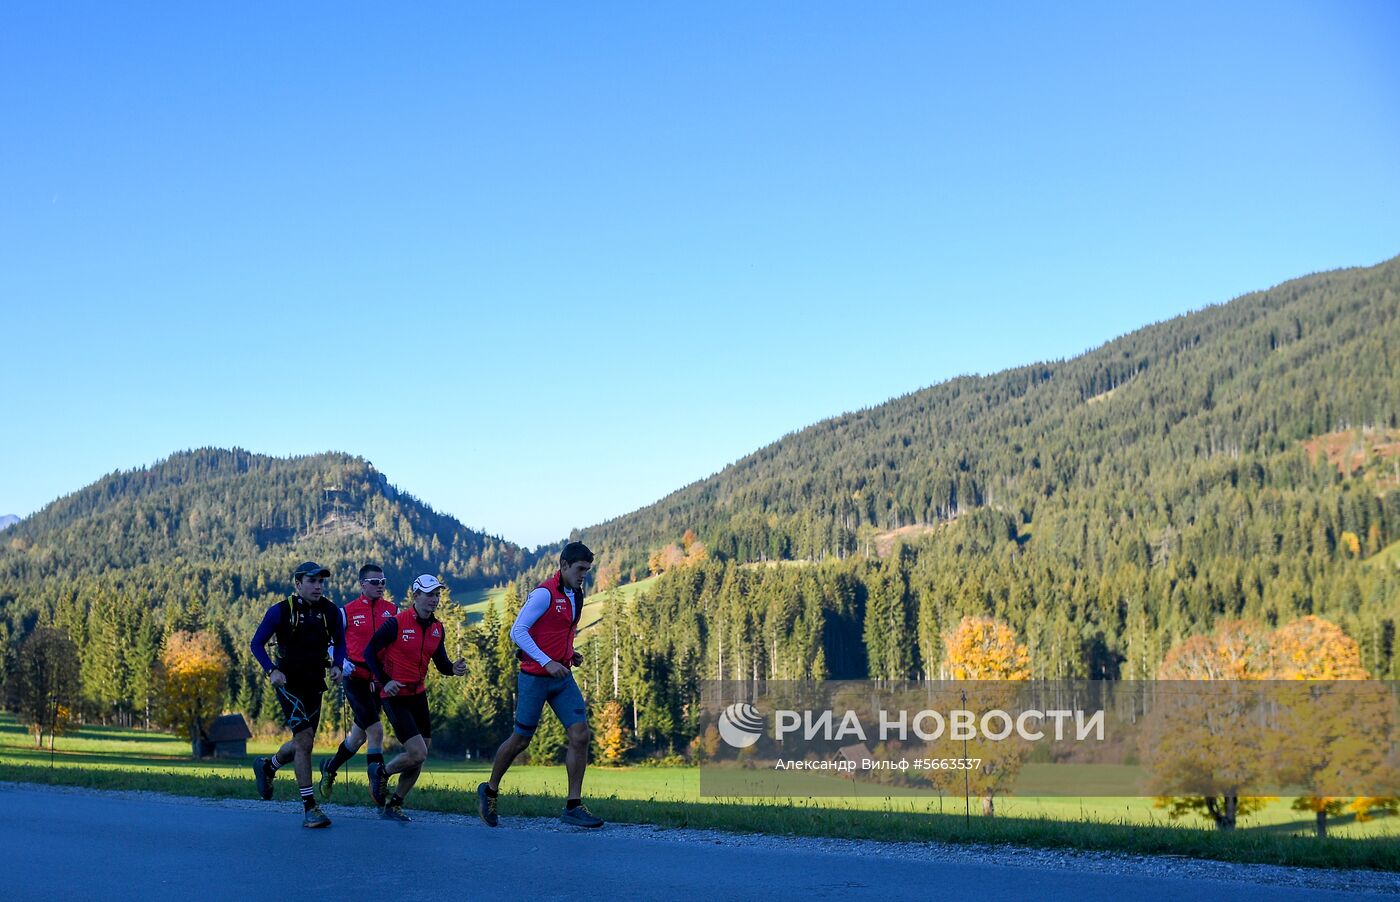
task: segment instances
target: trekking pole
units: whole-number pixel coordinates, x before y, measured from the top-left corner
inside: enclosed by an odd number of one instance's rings
[[[54,687],[56,679],[57,663],[51,659],[49,684],[52,714],[50,720],[50,769],[54,768],[55,740],[59,706],[57,692]]]

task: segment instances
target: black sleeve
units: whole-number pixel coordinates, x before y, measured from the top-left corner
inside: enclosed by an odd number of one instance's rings
[[[365,664],[374,676],[376,681],[382,685],[389,682],[379,659],[379,654],[397,639],[399,625],[397,620],[388,620],[376,630],[365,649]]]
[[[447,653],[444,643],[440,644],[434,653],[432,660],[441,674],[450,676],[453,675],[453,664]]]

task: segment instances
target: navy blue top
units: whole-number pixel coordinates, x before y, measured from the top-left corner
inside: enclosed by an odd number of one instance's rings
[[[285,621],[284,602],[280,601],[269,608],[250,642],[251,651],[266,673],[276,668],[266,650],[266,645]],[[337,615],[326,618],[331,632],[333,667],[341,668],[346,652],[342,617]],[[295,595],[293,603],[310,604]],[[321,599],[334,608],[334,603]]]

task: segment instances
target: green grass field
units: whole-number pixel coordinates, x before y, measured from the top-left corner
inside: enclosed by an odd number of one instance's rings
[[[865,796],[861,798],[701,799],[696,768],[593,768],[588,773],[585,793],[594,812],[612,821],[795,835],[830,836],[884,840],[1004,843],[1159,854],[1321,867],[1352,867],[1400,871],[1400,818],[1379,818],[1363,824],[1348,816],[1335,819],[1331,836],[1322,841],[1311,835],[1311,818],[1290,810],[1286,800],[1275,801],[1231,834],[1221,834],[1200,820],[1171,822],[1146,799],[1010,798],[998,800],[998,817],[983,818],[974,799],[971,818],[964,820],[962,798]],[[86,727],[58,739],[55,754],[33,748],[31,737],[10,717],[0,717],[0,780],[151,791],[216,798],[252,798],[251,757],[272,751],[275,741],[251,741],[249,759],[199,762],[189,759],[187,744],[169,735],[104,727]],[[474,787],[487,776],[485,762],[432,759],[409,802],[410,808],[461,813],[474,812]],[[502,813],[538,816],[556,815],[565,789],[563,767],[514,767],[503,786]],[[340,804],[370,805],[361,757],[345,767],[333,801]],[[277,799],[289,803],[297,798],[294,782],[286,771],[277,784]],[[329,754],[338,737],[330,737],[317,752]]]
[[[650,578],[594,594],[587,595],[579,626],[581,636],[601,619],[607,604],[614,599],[631,599],[648,588],[657,577]],[[490,607],[501,608],[506,591],[503,587],[468,591],[454,595],[454,600],[465,608],[469,623],[479,623]]]
[[[452,595],[453,601],[465,608],[469,623],[478,623],[485,615],[487,610],[492,607],[500,608],[506,591],[504,587],[457,592]]]
[[[1396,542],[1382,549],[1364,562],[1364,566],[1381,569],[1387,569],[1400,568],[1400,542]]]
[[[630,600],[651,587],[658,577],[650,577],[640,581],[623,585],[594,595],[586,595],[584,607],[579,624],[580,638],[586,638],[587,631],[601,619],[607,604],[614,600]]]

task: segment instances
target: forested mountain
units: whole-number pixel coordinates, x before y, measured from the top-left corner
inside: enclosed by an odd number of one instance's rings
[[[1396,427],[1400,409],[1400,261],[1399,257],[1380,265],[1310,276],[1136,331],[1075,359],[1032,365],[987,376],[958,378],[871,408],[825,420],[749,455],[714,476],[677,491],[648,507],[582,531],[585,542],[611,552],[624,573],[644,571],[648,553],[692,528],[712,551],[738,560],[827,558],[848,556],[862,545],[862,530],[890,530],[913,524],[936,524],[985,505],[1009,513],[1020,526],[1054,511],[1109,505],[1129,515],[1144,540],[1185,525],[1163,506],[1172,491],[1192,493],[1195,480],[1236,465],[1247,466],[1294,454],[1308,438],[1357,426]]]
[[[20,518],[15,515],[4,515],[0,517],[0,532],[20,522]]]
[[[588,636],[587,677],[631,706],[642,744],[661,749],[685,741],[699,679],[920,678],[943,673],[944,639],[965,616],[999,618],[1027,644],[1034,677],[1152,678],[1170,647],[1233,619],[1274,627],[1310,614],[1328,618],[1358,641],[1365,669],[1375,677],[1400,678],[1396,639],[1400,597],[1400,259],[1377,266],[1311,276],[1138,331],[1073,360],[956,380],[802,430],[645,509],[582,532],[603,554],[602,573],[624,578],[672,562],[664,577],[634,603],[608,612]],[[684,547],[687,529],[708,549],[708,562]]]
[[[367,460],[336,453],[282,459],[236,450],[204,449],[176,454],[152,466],[110,474],[94,484],[54,502],[8,531],[0,551],[0,599],[6,587],[56,579],[66,582],[116,573],[205,566],[226,572],[234,584],[231,595],[262,594],[267,584],[283,585],[296,562],[310,558],[347,573],[367,560],[379,562],[401,583],[424,571],[438,573],[462,587],[500,582],[528,563],[528,554],[512,543],[468,529],[392,486]]]

